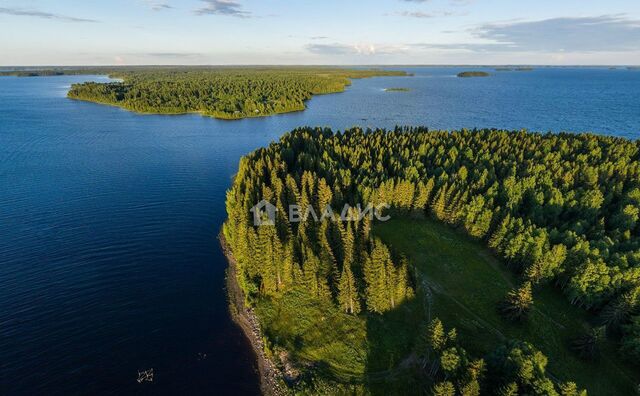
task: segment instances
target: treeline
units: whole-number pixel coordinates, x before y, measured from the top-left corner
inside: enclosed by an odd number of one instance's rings
[[[552,281],[572,303],[593,312],[609,334],[620,339],[622,351],[632,360],[640,358],[640,225],[640,181],[639,142],[620,138],[582,134],[542,134],[491,130],[429,131],[425,128],[397,128],[394,132],[354,129],[334,134],[330,130],[301,128],[283,136],[279,143],[257,151],[243,160],[227,200],[229,218],[224,230],[241,265],[240,282],[252,296],[273,293],[300,283],[322,298],[331,298],[347,312],[357,313],[361,307],[373,312],[384,312],[412,294],[403,258],[393,257],[388,248],[371,237],[369,221],[290,224],[279,217],[275,227],[252,227],[249,208],[262,199],[271,200],[279,209],[277,213],[282,216],[288,203],[311,203],[320,213],[326,202],[341,208],[344,203],[388,203],[399,213],[432,216],[486,242],[522,278],[523,286],[508,295],[503,310],[516,318],[526,314],[537,285]]]
[[[102,74],[107,72],[103,69],[75,69],[59,68],[43,69],[21,68],[17,68],[14,70],[0,71],[0,76],[32,77],[38,77],[70,75]]]
[[[341,92],[350,84],[350,79],[387,75],[407,75],[403,72],[375,70],[354,70],[330,68],[287,67],[277,68],[221,68],[173,68],[127,69],[110,72],[111,76],[119,78],[123,82],[101,83],[90,82],[72,85],[67,97],[101,103],[116,105],[132,111],[148,113],[175,114],[198,112],[204,115],[227,119],[235,119],[304,110],[306,101],[314,95]]]
[[[43,70],[41,71],[22,71],[4,72],[0,75],[7,76],[27,77],[48,76],[61,76],[67,74],[63,71],[51,70]]]

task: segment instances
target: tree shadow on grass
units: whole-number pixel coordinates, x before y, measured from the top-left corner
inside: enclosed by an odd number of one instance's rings
[[[421,394],[425,386],[417,371],[416,348],[419,348],[419,340],[426,327],[427,320],[424,307],[424,302],[417,296],[392,310],[380,315],[376,314],[369,314],[367,318],[367,342],[368,346],[366,370],[368,374],[366,379],[368,387],[372,395],[406,395]]]

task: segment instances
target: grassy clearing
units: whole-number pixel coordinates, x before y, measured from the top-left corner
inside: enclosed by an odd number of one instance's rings
[[[504,339],[515,339],[527,341],[533,344],[549,357],[549,370],[557,379],[572,380],[588,390],[590,395],[621,395],[634,394],[640,375],[617,358],[615,345],[605,344],[601,359],[595,362],[586,362],[576,358],[567,346],[569,339],[588,326],[588,314],[570,305],[558,291],[548,286],[534,290],[535,308],[527,323],[518,325],[506,322],[497,314],[496,305],[518,280],[480,243],[469,238],[444,225],[431,220],[415,219],[394,219],[388,222],[376,225],[373,232],[395,250],[406,255],[415,266],[419,276],[427,281],[433,292],[432,317],[438,317],[448,326],[457,327],[463,345],[472,353],[482,355],[492,350]]]
[[[273,345],[284,348],[293,354],[294,359],[301,361],[310,361],[335,373],[344,379],[348,379],[352,377],[361,377],[365,372],[367,360],[366,351],[367,338],[366,331],[366,323],[364,319],[340,312],[331,304],[324,304],[315,299],[310,298],[307,293],[302,290],[293,290],[277,298],[260,300],[256,308],[257,314],[261,321],[267,337]]]
[[[399,385],[408,383],[402,365],[410,356],[417,337],[426,326],[422,301],[417,298],[383,315],[349,315],[339,311],[332,303],[323,303],[309,296],[307,292],[301,289],[295,289],[278,297],[259,301],[255,309],[269,343],[273,347],[285,349],[290,352],[293,359],[303,366],[307,363],[312,364],[314,374],[343,383],[366,383],[373,394],[384,394],[389,389],[398,389]]]

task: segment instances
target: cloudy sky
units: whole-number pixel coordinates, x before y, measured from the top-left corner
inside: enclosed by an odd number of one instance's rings
[[[640,0],[302,0],[0,0],[0,65],[193,64],[635,64],[640,64]]]

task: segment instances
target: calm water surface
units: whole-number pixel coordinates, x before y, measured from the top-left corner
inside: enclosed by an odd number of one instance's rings
[[[160,116],[138,115],[112,107],[69,100],[64,97],[71,82],[106,79],[97,75],[30,78],[0,77],[0,394],[125,394],[129,393],[180,394],[256,394],[258,386],[251,349],[228,317],[223,284],[226,264],[215,237],[225,217],[224,198],[240,156],[276,139],[284,132],[301,125],[328,126],[341,129],[355,125],[391,127],[396,124],[419,124],[438,128],[493,127],[547,131],[591,131],[636,139],[640,132],[640,71],[597,69],[542,69],[529,72],[499,72],[488,78],[458,79],[458,68],[410,68],[416,76],[356,80],[346,93],[313,98],[305,112],[258,119],[223,121],[196,116]],[[137,384],[137,371],[153,367],[157,377],[153,384]],[[387,87],[410,87],[411,92],[383,92]]]

